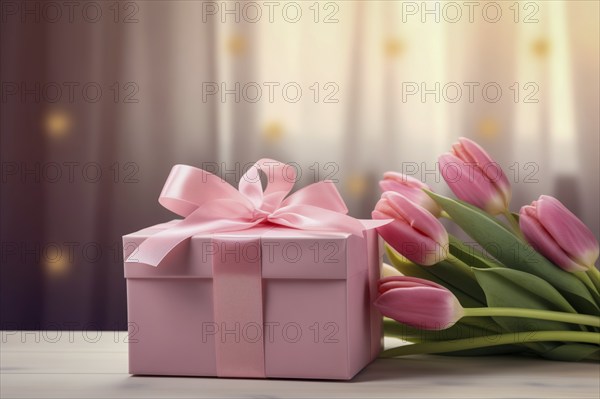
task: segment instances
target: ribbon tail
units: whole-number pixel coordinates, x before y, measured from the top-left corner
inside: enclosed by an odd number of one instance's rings
[[[196,234],[232,231],[247,229],[259,223],[260,219],[255,220],[251,219],[252,209],[246,208],[247,204],[236,199],[221,199],[207,202],[201,207],[195,210],[184,219],[166,230],[157,233],[146,239],[129,257],[126,262],[135,262],[147,264],[153,266],[158,266],[167,255],[176,247]]]
[[[281,208],[270,216],[268,220],[273,223],[278,224],[297,229],[323,231],[347,232],[362,238],[364,230],[369,229],[357,219],[338,212],[310,205],[291,205],[286,207]]]
[[[176,228],[181,222],[176,225],[166,230],[157,233],[151,236],[142,242],[125,261],[128,263],[141,263],[156,267],[160,264],[165,257],[174,249],[185,241],[191,238],[191,235],[183,231]]]
[[[165,230],[157,233],[144,240],[140,245],[125,261],[129,263],[141,263],[157,267],[169,253],[185,241],[189,240],[192,236],[203,233],[208,233],[244,230],[252,227],[261,221],[250,222],[245,220],[226,220],[218,219],[199,223],[188,218]]]
[[[390,223],[395,219],[369,219],[365,220],[360,220],[366,230],[369,230],[377,228],[388,224]]]

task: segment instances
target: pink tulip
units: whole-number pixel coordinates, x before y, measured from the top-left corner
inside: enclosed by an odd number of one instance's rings
[[[437,203],[422,190],[431,190],[428,185],[415,178],[399,173],[392,171],[384,173],[384,179],[379,182],[379,186],[383,192],[388,191],[393,191],[403,195],[407,198],[431,212],[435,217],[439,217],[441,213],[441,209]]]
[[[599,256],[599,243],[589,229],[571,212],[558,200],[550,196],[542,195],[537,201],[533,201],[531,205],[523,206],[520,211],[520,227],[527,240],[535,249],[564,270],[571,272],[585,271],[593,267]]]
[[[444,287],[427,280],[405,276],[393,276],[379,280],[379,297],[375,300],[374,305],[382,314],[399,322],[416,328],[428,330],[442,330],[454,325],[464,314],[464,309],[454,295]]]
[[[478,207],[493,215],[506,212],[511,198],[511,189],[509,181],[499,165],[488,155],[486,151],[473,141],[461,137],[458,142],[453,145],[450,153],[444,154],[438,158],[441,172],[446,182],[457,197],[462,200]]]
[[[449,240],[447,232],[441,223],[428,211],[402,195],[391,191],[383,193],[381,198],[376,205],[372,215],[373,219],[395,219],[390,223],[377,228],[378,233],[382,236],[385,241],[405,257],[414,262],[423,265],[432,265],[445,259],[448,253]]]

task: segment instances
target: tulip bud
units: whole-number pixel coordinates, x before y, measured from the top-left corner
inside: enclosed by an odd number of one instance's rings
[[[395,172],[386,172],[384,175],[384,179],[379,182],[379,186],[383,192],[388,191],[393,191],[403,195],[410,200],[426,209],[436,217],[439,217],[441,213],[441,209],[437,203],[428,195],[423,190],[431,190],[428,185],[410,176]]]
[[[389,191],[383,193],[372,214],[373,219],[393,219],[392,222],[377,228],[378,233],[382,236],[384,240],[398,252],[410,260],[421,265],[432,265],[445,259],[448,254],[449,241],[447,232],[439,220],[424,208],[416,204],[400,194]]]
[[[532,204],[521,208],[519,221],[520,227],[528,242],[539,252],[561,268],[569,272],[585,271],[593,267],[599,256],[599,244],[591,231],[571,212],[558,200],[550,196],[542,195],[537,201],[533,201]]]
[[[486,151],[473,141],[461,137],[458,142],[453,145],[450,153],[444,154],[438,158],[441,174],[451,189],[458,198],[480,208],[493,215],[499,214],[507,211],[511,197],[511,189],[509,181],[500,167],[489,155]]]
[[[454,295],[444,287],[430,281],[413,277],[403,276],[386,277],[379,281],[379,295],[373,304],[382,314],[399,322],[416,328],[428,330],[442,330],[451,326],[464,316],[464,309]]]

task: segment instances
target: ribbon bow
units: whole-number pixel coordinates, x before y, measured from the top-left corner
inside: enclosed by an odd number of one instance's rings
[[[146,239],[127,260],[157,266],[170,251],[196,234],[245,230],[262,223],[268,223],[306,230],[347,232],[361,237],[366,228],[360,221],[347,215],[348,209],[332,181],[323,181],[312,184],[288,196],[296,180],[296,171],[294,167],[275,160],[265,158],[258,161],[242,176],[238,190],[212,173],[186,165],[175,165],[169,175],[159,198],[159,204],[185,218],[166,230],[157,233]],[[267,178],[267,186],[263,192],[259,171],[264,171]]]

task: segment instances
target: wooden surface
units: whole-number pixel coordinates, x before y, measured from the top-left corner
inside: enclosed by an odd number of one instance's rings
[[[378,359],[349,382],[308,381],[296,380],[258,380],[199,378],[149,377],[131,376],[127,373],[127,349],[124,332],[36,332],[3,331],[0,349],[0,398],[89,398],[151,398],[226,397],[301,397],[378,398],[382,397],[425,398],[441,397],[448,398],[492,397],[497,398],[527,397],[554,398],[600,398],[600,365],[587,363],[568,363],[512,357],[467,358],[436,356],[416,356],[399,359]],[[388,346],[399,342],[386,342]]]

